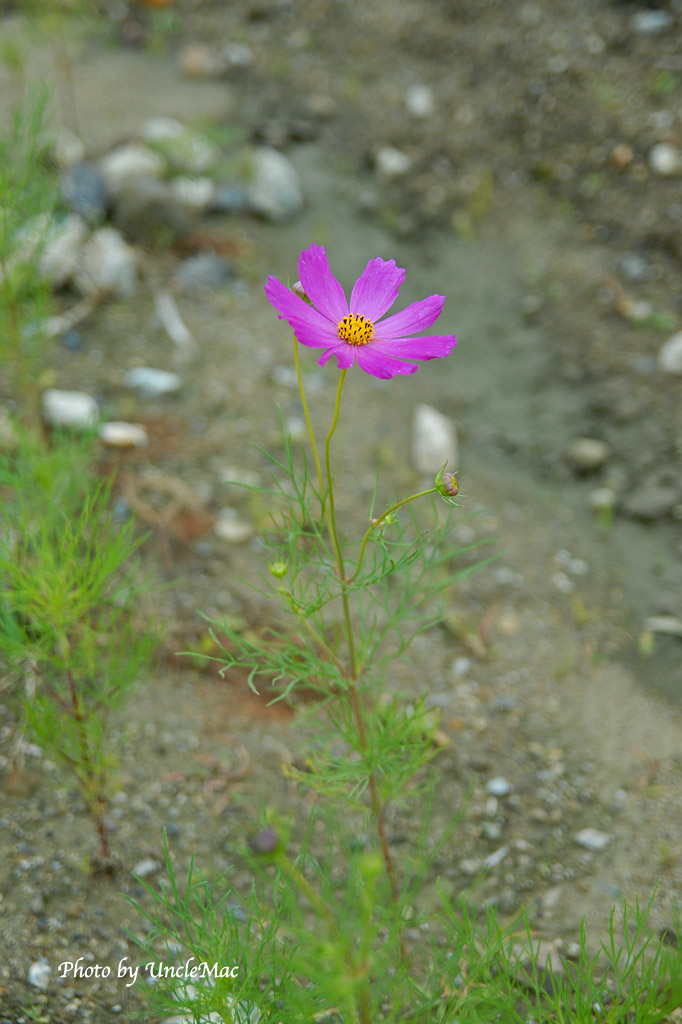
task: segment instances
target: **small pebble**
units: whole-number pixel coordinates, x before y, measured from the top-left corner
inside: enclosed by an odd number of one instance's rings
[[[64,427],[78,429],[87,429],[95,426],[99,418],[99,410],[95,398],[85,392],[73,391],[68,391],[51,388],[45,391],[42,396],[42,406],[43,418],[48,425],[54,427]]]
[[[174,281],[182,291],[189,292],[202,288],[213,290],[223,287],[227,281],[234,277],[234,270],[231,264],[218,254],[207,253],[198,253],[185,260],[177,269],[174,274]]]
[[[427,84],[413,84],[405,91],[404,100],[406,108],[411,115],[416,118],[426,118],[433,114],[434,110],[434,101],[433,92]]]
[[[375,157],[375,165],[378,173],[387,178],[393,178],[405,175],[410,169],[412,165],[412,160],[407,154],[396,148],[391,146],[383,146],[377,150]]]
[[[512,789],[511,783],[504,777],[495,777],[486,783],[486,791],[493,796],[500,797],[508,796]]]
[[[252,537],[254,533],[254,529],[251,524],[241,519],[236,511],[231,508],[223,508],[220,512],[214,526],[214,531],[218,537],[232,543],[238,544],[246,541]]]
[[[160,871],[162,866],[160,862],[155,859],[150,857],[151,858],[144,858],[136,864],[132,870],[132,874],[142,879],[144,879]]]
[[[100,441],[107,446],[114,448],[135,448],[146,447],[148,443],[147,433],[143,425],[130,423],[122,421],[110,421],[100,426],[98,434]]]
[[[302,211],[304,203],[302,184],[298,173],[289,159],[282,153],[270,147],[265,146],[256,150],[252,158],[252,176],[247,187],[247,197],[250,208],[269,221],[280,222],[290,219]]]
[[[675,176],[682,171],[682,155],[677,148],[667,143],[659,143],[652,147],[649,153],[648,160],[651,170],[660,176],[665,177]]]
[[[593,511],[598,512],[613,511],[617,503],[617,494],[612,488],[606,486],[592,489],[588,494],[587,498],[589,506]]]
[[[658,363],[661,369],[665,372],[674,375],[682,375],[682,332],[678,332],[666,341],[658,352]]]
[[[182,378],[176,373],[155,368],[142,366],[133,368],[125,375],[124,382],[125,386],[135,390],[143,397],[151,399],[158,398],[178,391],[182,385]]]
[[[37,961],[30,965],[28,973],[28,983],[41,991],[45,991],[48,989],[51,971],[50,966],[44,961]]]
[[[611,452],[609,445],[600,440],[587,437],[581,437],[574,439],[568,451],[568,457],[575,469],[581,472],[590,472],[601,468],[608,459]]]
[[[603,850],[612,842],[614,837],[597,829],[587,827],[576,834],[575,839],[576,843],[582,847],[592,852],[598,852]]]
[[[132,143],[118,147],[111,151],[100,161],[99,170],[110,196],[116,196],[129,181],[138,177],[144,177],[161,178],[165,171],[165,162],[162,156],[151,149],[138,143]]]
[[[457,437],[454,423],[446,416],[427,404],[420,403],[415,406],[412,445],[414,466],[419,472],[434,476],[446,462],[451,473],[456,471],[458,458]]]
[[[200,177],[179,176],[173,179],[170,184],[170,189],[180,204],[193,214],[202,214],[212,206],[216,191],[215,183],[210,178]]]
[[[462,677],[468,675],[472,667],[472,659],[462,656],[454,659],[452,667],[453,673],[457,676]]]
[[[83,350],[84,346],[84,338],[82,334],[76,330],[70,329],[62,334],[59,339],[63,347],[67,350],[73,352],[78,352]]]
[[[631,16],[629,24],[632,31],[639,36],[650,37],[654,37],[663,34],[674,25],[674,19],[670,13],[661,9],[650,9],[637,12]]]

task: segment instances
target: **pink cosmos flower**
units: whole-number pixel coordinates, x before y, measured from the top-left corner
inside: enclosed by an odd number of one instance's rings
[[[431,327],[442,311],[445,296],[435,295],[413,303],[400,312],[381,320],[394,302],[405,277],[405,270],[397,267],[394,260],[372,259],[354,285],[349,303],[341,286],[330,270],[323,246],[312,245],[300,255],[299,272],[301,284],[312,305],[307,303],[274,277],[269,275],[265,288],[268,299],[278,312],[279,318],[288,321],[300,344],[325,350],[318,363],[323,366],[333,354],[340,369],[350,368],[356,361],[364,371],[376,377],[387,379],[399,374],[411,374],[419,368],[411,360],[423,361],[448,355],[456,344],[455,335],[434,335],[414,337],[414,333]]]

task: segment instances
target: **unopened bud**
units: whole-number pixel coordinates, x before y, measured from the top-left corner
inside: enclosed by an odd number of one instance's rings
[[[279,579],[283,578],[288,573],[288,567],[286,563],[279,561],[277,561],[269,564],[269,570],[272,576]]]
[[[292,290],[294,293],[305,301],[309,301],[304,289],[300,280],[295,282],[292,286]]]
[[[459,493],[459,485],[456,476],[452,473],[445,471],[446,463],[439,471],[435,479],[435,485],[441,495],[447,498],[453,498]]]

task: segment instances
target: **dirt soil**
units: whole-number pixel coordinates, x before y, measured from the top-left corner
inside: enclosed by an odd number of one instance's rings
[[[395,676],[395,688],[438,706],[448,743],[440,755],[434,831],[445,825],[473,784],[472,803],[436,868],[454,894],[472,885],[486,856],[499,854],[476,898],[495,900],[504,919],[524,905],[544,937],[571,942],[585,916],[593,945],[604,935],[613,902],[654,899],[651,927],[670,930],[682,883],[682,663],[679,637],[647,633],[646,618],[682,615],[682,409],[680,379],[659,369],[657,351],[680,326],[681,178],[652,171],[648,156],[656,143],[682,147],[682,12],[675,2],[663,7],[671,23],[655,36],[635,30],[633,4],[566,0],[511,4],[488,0],[393,0],[389,3],[266,0],[186,1],[158,42],[163,8],[113,6],[69,34],[79,131],[93,157],[136,133],[146,117],[166,115],[283,149],[301,175],[307,203],[302,215],[280,225],[237,214],[198,225],[196,246],[228,250],[238,277],[223,289],[178,295],[183,317],[199,344],[196,358],[184,364],[155,320],[154,300],[186,253],[141,248],[143,274],[136,297],[103,305],[82,327],[83,351],[54,347],[56,386],[96,394],[110,418],[145,423],[150,447],[118,458],[119,499],[153,530],[143,554],[153,578],[168,585],[156,602],[169,627],[158,662],[117,725],[123,784],[109,814],[121,867],[114,880],[88,875],[90,825],[76,793],[32,747],[19,743],[11,700],[1,711],[3,744],[0,849],[0,1020],[99,1022],[131,1019],[142,993],[115,980],[73,982],[58,977],[58,964],[75,958],[114,966],[137,951],[122,929],[143,930],[119,892],[145,898],[131,872],[147,858],[160,862],[164,826],[181,876],[194,850],[203,873],[213,877],[231,866],[235,888],[248,890],[249,877],[235,853],[257,823],[262,795],[281,811],[303,815],[300,798],[280,768],[300,757],[310,725],[292,709],[254,697],[240,677],[221,678],[175,655],[207,637],[200,611],[258,627],[272,614],[238,579],[256,579],[265,555],[256,536],[238,545],[216,536],[213,524],[224,506],[258,528],[270,511],[226,480],[267,470],[254,442],[279,451],[279,410],[295,434],[302,414],[290,369],[290,335],[263,297],[265,275],[295,280],[298,253],[313,241],[324,243],[336,274],[349,287],[371,256],[393,257],[408,270],[401,301],[440,291],[448,297],[440,327],[458,334],[458,349],[443,365],[425,364],[413,378],[383,382],[352,371],[337,444],[340,513],[348,530],[363,528],[379,457],[385,502],[422,483],[409,458],[414,406],[426,401],[457,422],[464,513],[480,512],[455,530],[455,539],[497,538],[500,559],[454,592],[442,626],[419,640]],[[253,62],[221,80],[184,78],[178,64],[184,45],[248,44]],[[185,382],[180,394],[152,401],[133,398],[122,377],[135,364],[178,370]],[[311,352],[303,364],[314,416],[327,423],[336,382],[335,366],[319,369]],[[602,467],[580,473],[568,453],[576,437],[607,441],[610,454]],[[398,177],[381,177],[375,164],[386,145],[408,154],[411,168]],[[610,526],[594,516],[588,493],[605,485],[618,496]],[[419,118],[406,109],[406,88],[429,85],[434,109]],[[55,75],[51,47],[37,38],[28,76]],[[29,966],[43,959],[53,968],[45,993],[28,985]],[[612,837],[602,851],[589,852],[575,839],[588,826]],[[391,823],[391,842],[409,844],[414,823],[402,812]],[[67,125],[74,114],[60,85],[54,107]],[[508,795],[492,798],[486,784],[502,776]],[[9,102],[0,72],[0,114]]]

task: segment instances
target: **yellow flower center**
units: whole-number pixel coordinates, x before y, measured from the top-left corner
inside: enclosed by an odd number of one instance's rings
[[[372,340],[374,333],[374,326],[371,321],[360,315],[350,314],[342,319],[338,325],[338,329],[339,337],[352,345],[364,345],[368,343]]]

